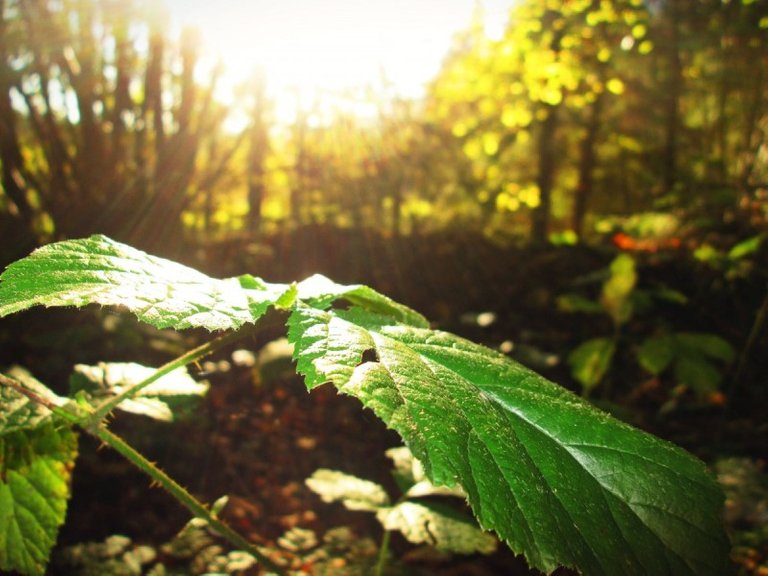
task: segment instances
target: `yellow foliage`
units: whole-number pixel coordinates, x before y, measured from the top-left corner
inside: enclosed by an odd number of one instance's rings
[[[617,95],[621,95],[624,91],[625,87],[624,83],[618,78],[612,78],[607,82],[606,86],[609,92]]]
[[[493,156],[499,151],[500,138],[498,134],[492,132],[488,132],[482,135],[482,145],[484,153],[488,156]]]
[[[643,24],[638,24],[632,27],[631,33],[636,39],[640,39],[646,36],[647,32],[647,27]]]
[[[540,98],[542,102],[550,105],[555,106],[559,105],[563,100],[563,96],[562,91],[559,86],[552,86],[549,82],[546,87],[542,90]]]
[[[520,202],[533,209],[540,205],[540,191],[538,187],[534,184],[520,190],[518,195]]]
[[[481,157],[483,151],[481,144],[479,140],[472,138],[464,143],[463,150],[466,156],[471,159],[476,159]]]
[[[480,100],[479,107],[479,111],[482,116],[486,117],[493,116],[497,108],[497,104],[491,97],[485,97]]]
[[[532,120],[532,115],[529,109],[520,106],[508,105],[502,110],[501,121],[504,126],[509,128],[510,127],[525,126],[529,125]]]
[[[457,138],[461,138],[465,136],[468,132],[468,125],[464,122],[459,122],[454,124],[452,128],[452,134]]]
[[[516,211],[520,208],[521,204],[519,199],[510,195],[505,192],[501,192],[496,198],[496,209],[501,212],[508,211],[512,212]]]

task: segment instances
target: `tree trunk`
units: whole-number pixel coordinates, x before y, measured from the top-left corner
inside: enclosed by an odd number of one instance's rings
[[[669,45],[667,49],[668,67],[667,96],[665,104],[665,130],[662,172],[663,176],[663,192],[667,194],[672,192],[678,180],[677,165],[680,119],[680,103],[683,87],[683,71],[680,41],[680,20],[678,0],[669,0],[667,5],[669,26]]]
[[[533,244],[542,245],[546,243],[548,239],[549,223],[551,207],[551,197],[555,179],[556,162],[555,155],[555,138],[559,121],[560,105],[546,105],[547,115],[541,127],[538,142],[538,169],[537,181],[540,203],[532,212],[532,221],[531,240]]]
[[[596,147],[598,135],[602,120],[602,112],[604,104],[605,92],[603,91],[597,94],[591,109],[586,131],[581,144],[578,172],[578,182],[575,194],[572,226],[574,231],[579,238],[583,238],[584,230],[584,223],[588,209],[589,201],[593,189],[594,171],[597,161]]]
[[[259,78],[255,81],[254,90],[254,102],[249,133],[248,176],[248,229],[251,234],[257,233],[260,229],[262,217],[262,205],[265,194],[265,163],[268,150],[268,136],[265,118],[266,114],[266,107],[265,88],[263,79]]]
[[[0,0],[0,162],[2,166],[2,173],[0,179],[4,193],[10,200],[15,208],[15,214],[31,232],[34,213],[27,197],[22,175],[23,171],[23,160],[16,123],[16,114],[12,107],[11,92],[14,82],[14,73],[9,64],[9,48],[7,44],[5,15],[5,0]]]
[[[539,135],[537,150],[538,154],[537,181],[540,203],[532,212],[531,243],[539,245],[547,244],[553,189],[555,180],[556,162],[555,155],[556,135],[560,118],[560,109],[565,98],[564,92],[559,104],[543,104],[546,117],[543,121]],[[562,39],[565,33],[564,27],[554,30],[550,44],[550,48],[555,54],[555,61],[559,60]],[[559,16],[558,11],[548,10],[543,17],[543,25],[545,29],[552,26],[551,22],[556,21]]]

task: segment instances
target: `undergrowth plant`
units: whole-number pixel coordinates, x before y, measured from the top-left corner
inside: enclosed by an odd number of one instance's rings
[[[714,402],[720,397],[719,388],[726,368],[734,359],[736,353],[727,341],[715,334],[703,332],[679,332],[672,329],[664,322],[657,322],[653,333],[634,343],[625,335],[627,325],[639,314],[647,311],[660,301],[683,305],[688,301],[684,294],[667,288],[647,289],[639,288],[636,262],[630,254],[622,253],[615,257],[610,265],[598,299],[593,300],[574,293],[563,294],[557,301],[561,311],[609,316],[614,330],[608,335],[592,338],[581,343],[568,355],[572,376],[581,384],[584,396],[588,396],[593,390],[607,379],[618,351],[631,343],[638,364],[655,378],[666,372],[672,372],[675,384],[672,399],[665,404],[664,409],[672,409],[676,397],[686,390],[691,390],[700,402]]]
[[[497,549],[497,539],[487,532],[481,530],[472,519],[440,499],[466,498],[464,492],[458,487],[436,486],[426,477],[423,466],[410,452],[407,447],[398,447],[385,451],[394,463],[393,477],[402,495],[393,502],[382,485],[336,470],[322,468],[315,471],[305,482],[307,486],[321,497],[324,502],[340,502],[349,510],[373,512],[385,530],[380,548],[378,562],[372,574],[379,576],[384,573],[389,546],[389,536],[392,531],[399,531],[410,542],[416,544],[426,544],[446,553],[471,554],[491,554]]]
[[[342,286],[318,275],[293,284],[272,284],[250,275],[220,280],[100,236],[49,244],[8,267],[0,279],[0,317],[36,306],[122,306],[155,328],[203,328],[218,333],[211,341],[162,366],[138,382],[102,390],[85,383],[72,397],[62,397],[38,382],[0,374],[0,569],[42,575],[66,512],[70,475],[77,456],[77,432],[89,433],[121,453],[236,548],[252,554],[267,571],[284,574],[284,568],[217,518],[216,514],[110,430],[108,417],[116,408],[149,399],[162,400],[153,384],[217,349],[253,333],[272,308],[285,323],[298,369],[310,391],[326,382],[359,400],[401,436],[433,485],[461,488],[481,528],[492,531],[532,566],[546,572],[568,565],[585,574],[721,575],[729,572],[728,543],[721,519],[723,495],[702,462],[676,446],[619,422],[571,393],[500,354],[446,332],[433,330],[420,314],[365,286]]]

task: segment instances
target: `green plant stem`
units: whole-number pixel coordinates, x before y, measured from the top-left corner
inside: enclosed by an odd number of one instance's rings
[[[389,549],[390,535],[390,531],[385,529],[382,538],[376,566],[374,573],[375,576],[383,576],[387,561]]]
[[[218,533],[236,547],[245,551],[252,555],[266,568],[278,574],[285,574],[285,570],[270,559],[255,546],[241,535],[220,520],[204,505],[183,487],[118,436],[104,427],[100,427],[89,432],[118,452],[138,468],[144,472],[167,491],[196,517],[203,519]]]
[[[102,425],[98,426],[91,425],[93,415],[81,414],[82,408],[77,406],[77,413],[71,412],[58,405],[51,400],[27,388],[13,378],[0,374],[0,384],[7,386],[38,404],[43,406],[69,423],[80,427],[87,433],[94,436],[118,452],[162,487],[195,516],[204,520],[218,533],[234,546],[251,554],[266,568],[278,574],[285,574],[284,569],[277,565],[251,543],[219,519],[188,491],[121,438]]]
[[[732,378],[729,392],[729,396],[732,401],[735,389],[739,386],[746,363],[756,343],[768,316],[768,290],[757,312],[748,337],[746,342],[739,356],[738,362]]]
[[[15,379],[0,373],[0,384],[8,387],[35,403],[45,407],[54,414],[74,425],[80,425],[87,416],[66,410],[52,401],[27,388],[21,383]],[[78,412],[82,412],[82,408],[78,406]]]
[[[130,387],[99,405],[89,418],[89,425],[97,429],[102,421],[123,401],[133,398],[142,390],[166,375],[189,364],[197,361],[227,345],[242,339],[254,333],[256,329],[255,325],[250,325],[240,330],[223,335],[191,350],[158,368],[153,374],[144,380]]]

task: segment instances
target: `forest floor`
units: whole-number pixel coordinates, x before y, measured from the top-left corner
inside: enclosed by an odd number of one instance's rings
[[[353,398],[338,395],[330,385],[308,393],[280,350],[270,360],[260,351],[279,334],[265,333],[247,345],[248,351],[224,350],[196,369],[212,386],[194,412],[172,424],[155,422],[140,416],[118,415],[113,428],[205,502],[230,497],[222,515],[239,532],[309,574],[366,574],[376,561],[383,532],[374,515],[323,502],[303,482],[318,468],[336,469],[383,484],[393,496],[396,490],[385,449],[400,445],[399,438]],[[223,277],[248,271],[271,281],[296,280],[318,271],[342,283],[366,283],[423,313],[439,327],[499,349],[511,342],[512,356],[578,392],[564,359],[576,343],[605,328],[599,321],[586,323],[557,310],[555,299],[609,264],[612,251],[570,248],[525,250],[503,248],[476,238],[434,238],[399,242],[332,236],[320,242],[309,235],[245,251],[242,246],[210,246],[202,261],[218,263],[204,271]],[[186,511],[118,456],[84,437],[81,441],[67,521],[61,533],[52,574],[149,574],[202,573],[212,568],[235,575],[260,573],[202,529],[192,544],[174,537],[189,519]],[[768,576],[768,422],[760,379],[768,361],[764,353],[756,354],[745,373],[748,379],[724,404],[700,404],[683,398],[669,411],[670,390],[661,382],[651,382],[626,355],[618,357],[612,389],[594,400],[632,424],[677,443],[702,458],[718,476],[727,491],[726,521],[734,543],[733,558],[740,574]],[[69,368],[76,362],[135,361],[158,366],[171,350],[189,349],[203,335],[194,333],[182,336],[147,330],[119,313],[52,311],[30,314],[1,338],[3,363],[25,363],[42,381],[64,384]],[[715,331],[737,344],[749,327],[755,308],[752,286],[717,288],[716,281],[677,256],[651,255],[640,270],[642,282],[673,287],[692,297],[684,310],[660,308],[652,312],[686,328]],[[536,574],[502,545],[494,555],[450,556],[409,544],[396,533],[391,539],[388,574],[519,575]]]

